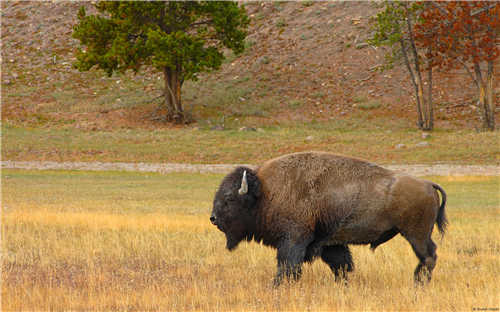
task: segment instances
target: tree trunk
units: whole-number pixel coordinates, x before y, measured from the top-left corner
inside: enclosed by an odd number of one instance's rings
[[[164,68],[165,90],[165,102],[167,110],[166,117],[166,121],[172,121],[176,123],[184,123],[185,119],[184,112],[181,100],[181,81],[179,72],[168,67]]]
[[[167,110],[166,115],[165,117],[166,121],[171,121],[175,110],[174,105],[174,97],[173,99],[170,85],[171,87],[171,73],[170,69],[166,68],[164,68],[164,89],[165,105]]]
[[[432,69],[433,68],[429,67],[428,72],[428,80],[427,97],[424,93],[423,80],[420,74],[416,75],[414,84],[416,91],[417,110],[418,118],[418,125],[419,129],[429,131],[433,130],[433,114],[432,91]]]
[[[405,61],[410,72],[416,91],[417,110],[418,118],[418,128],[424,130],[433,130],[433,123],[432,98],[431,94],[432,90],[432,85],[431,81],[432,77],[432,68],[429,72],[429,94],[427,98],[424,95],[422,73],[421,71],[419,58],[414,39],[414,34],[411,21],[409,17],[406,19],[408,31],[408,39],[410,43],[410,49],[413,55],[413,61],[415,69],[415,73],[411,72],[411,67],[409,63],[408,56],[404,52]]]
[[[403,58],[408,71],[415,89],[416,98],[417,120],[417,127],[421,130],[423,123],[421,105],[421,100],[419,90],[419,85],[417,81],[410,63],[405,44],[404,39],[400,39],[401,50],[403,54]]]
[[[487,75],[485,83],[485,101],[486,99],[485,107],[488,107],[488,111],[489,115],[488,118],[487,129],[491,131],[495,130],[496,125],[495,124],[496,96],[495,98],[494,93],[493,86],[494,82],[494,78],[493,74],[494,68],[494,59],[487,60]],[[495,43],[497,42],[498,31],[496,32],[493,30],[490,24],[488,24],[487,29],[489,39],[489,50],[493,51]],[[492,12],[488,10],[489,7],[486,8],[489,17],[492,17]],[[498,19],[498,12],[496,15],[496,19]]]
[[[424,130],[426,129],[427,119],[426,120],[427,113],[424,95],[423,94],[423,89],[421,77],[417,75],[418,80],[417,81],[417,111],[419,115],[418,118],[419,123],[418,124],[419,129]]]
[[[427,102],[428,110],[427,108],[428,113],[427,124],[427,129],[425,130],[433,130],[433,122],[434,114],[433,110],[432,91],[432,65],[430,60],[429,59],[428,66],[428,93]]]
[[[479,105],[482,115],[482,128],[484,129],[488,129],[490,116],[489,108],[486,97],[485,87],[484,83],[481,83],[479,89]]]
[[[491,130],[491,131],[495,129],[495,106],[493,98],[493,62],[489,60],[486,81],[483,79],[479,63],[475,62],[474,65],[474,72],[475,72],[478,89],[479,97],[478,103],[479,109],[481,115],[482,123],[482,128],[486,130]]]
[[[494,82],[493,67],[493,62],[491,59],[488,63],[488,69],[486,83],[485,97],[486,102],[485,104],[488,108],[489,115],[488,122],[488,130],[494,131],[496,126],[495,123],[495,114],[496,106],[494,93],[493,86]]]

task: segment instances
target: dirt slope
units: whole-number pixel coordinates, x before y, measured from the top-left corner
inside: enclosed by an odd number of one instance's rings
[[[382,73],[375,70],[383,61],[384,49],[369,46],[365,42],[370,35],[369,19],[376,14],[378,8],[370,2],[250,2],[245,5],[252,20],[249,31],[247,52],[237,58],[232,57],[218,72],[202,75],[202,81],[216,81],[220,84],[228,84],[238,79],[244,79],[248,89],[246,96],[258,102],[272,96],[276,102],[274,109],[276,119],[303,120],[338,118],[357,110],[365,110],[374,115],[393,115],[410,120],[415,120],[415,111],[412,99],[412,88],[405,72],[400,67]],[[97,73],[80,73],[71,67],[73,52],[78,46],[78,42],[70,37],[79,6],[84,5],[92,13],[91,2],[58,1],[44,2],[1,2],[2,13],[2,118],[17,122],[27,120],[73,120],[104,119],[110,128],[133,119],[147,124],[143,117],[154,108],[153,104],[143,109],[121,108],[105,114],[89,108],[87,112],[74,112],[71,108],[50,110],[46,107],[64,107],[64,102],[92,101],[99,96],[95,88],[100,82],[107,87],[120,82],[120,76],[96,81]],[[463,72],[436,73],[434,97],[436,105],[436,118],[440,124],[478,124],[477,114],[471,104],[476,92]],[[132,78],[139,84],[144,81],[144,92],[159,93],[158,86],[150,83],[159,77],[152,71],[145,71],[141,76]],[[81,98],[61,98],[61,92],[70,89]],[[185,103],[189,106],[189,97]]]

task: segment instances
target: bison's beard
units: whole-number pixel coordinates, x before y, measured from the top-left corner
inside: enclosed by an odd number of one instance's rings
[[[234,238],[230,235],[226,233],[226,240],[227,240],[226,244],[226,248],[230,251],[234,250],[238,245],[241,240],[236,239]]]
[[[233,224],[228,231],[225,231],[226,239],[227,240],[226,244],[226,248],[230,251],[234,250],[238,245],[247,235],[242,224]]]

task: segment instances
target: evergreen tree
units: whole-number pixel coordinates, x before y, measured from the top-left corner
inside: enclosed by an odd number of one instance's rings
[[[78,15],[79,22],[74,28],[73,38],[79,39],[85,50],[79,49],[76,54],[77,60],[74,65],[81,71],[86,71],[96,66],[110,75],[114,72],[123,72],[131,68],[136,74],[143,65],[152,66],[163,74],[165,82],[164,94],[167,111],[166,120],[178,123],[187,122],[181,98],[181,87],[186,80],[196,80],[198,73],[219,68],[224,58],[222,49],[227,48],[238,54],[244,50],[244,41],[249,20],[243,7],[234,2],[204,1],[170,2],[144,1],[102,1],[94,5],[100,14],[87,16],[84,7],[80,8]]]

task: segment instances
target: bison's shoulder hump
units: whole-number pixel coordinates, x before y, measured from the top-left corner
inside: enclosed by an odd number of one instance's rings
[[[333,172],[330,174],[338,174],[343,176],[354,175],[352,176],[366,175],[370,176],[376,174],[390,175],[392,173],[388,170],[370,162],[355,158],[326,152],[301,152],[284,155],[270,160],[259,167],[258,171],[262,176],[283,174],[287,172],[302,172],[312,174],[317,173],[322,175],[326,172]]]

